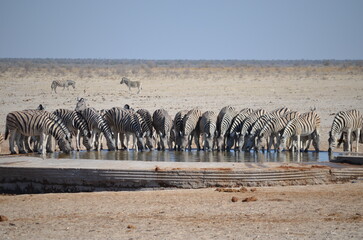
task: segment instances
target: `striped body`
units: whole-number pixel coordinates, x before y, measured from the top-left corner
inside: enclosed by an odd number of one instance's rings
[[[217,120],[216,140],[217,150],[220,151],[220,150],[224,151],[225,149],[227,137],[233,120],[237,114],[236,109],[230,106],[226,106],[221,109],[218,115]]]
[[[142,85],[140,81],[132,81],[125,77],[123,77],[120,83],[121,84],[125,84],[129,89],[130,92],[131,90],[131,88],[138,88],[138,92],[136,93],[140,93],[141,89],[142,89]]]
[[[153,126],[156,132],[156,134],[159,138],[157,141],[158,150],[160,149],[165,150],[169,142],[170,132],[172,128],[172,120],[170,116],[166,110],[164,109],[157,109],[153,114]],[[170,145],[169,148],[171,147]]]
[[[251,129],[246,139],[247,148],[245,149],[248,151],[253,148],[256,148],[256,141],[259,134],[262,129],[265,125],[267,121],[271,120],[271,119],[280,117],[291,111],[288,108],[284,107],[283,108],[279,108],[263,115],[256,120],[253,124]]]
[[[199,135],[200,135],[199,130],[199,122],[202,114],[200,110],[198,109],[193,109],[189,111],[188,112],[183,119],[182,140],[181,146],[182,151],[188,147],[188,148],[190,152],[191,148],[193,138],[198,150],[200,150]]]
[[[182,145],[182,139],[183,133],[182,135],[183,127],[183,120],[186,115],[189,112],[186,110],[182,110],[177,113],[176,114],[173,121],[173,127],[172,131],[174,132],[175,140],[175,146],[180,152]]]
[[[152,117],[149,111],[145,109],[140,109],[135,113],[138,113],[141,117],[142,118],[141,125],[142,130],[144,137],[145,135],[145,141],[146,139],[145,145],[148,149],[153,150],[154,147],[153,142],[153,130]]]
[[[51,91],[55,91],[53,92],[57,93],[56,90],[57,87],[63,87],[63,90],[67,87],[68,90],[70,85],[71,86],[72,86],[74,90],[75,88],[75,81],[71,80],[54,80],[51,85]]]
[[[296,118],[290,121],[285,128],[281,137],[279,149],[285,149],[287,140],[296,141],[297,151],[299,151],[303,148],[300,141],[302,137],[307,137],[309,143],[312,139],[316,151],[319,151],[319,136],[320,120],[320,116],[314,111],[312,111],[307,113],[303,114]],[[307,146],[305,150],[309,149]]]
[[[265,137],[266,141],[267,149],[269,152],[273,143],[276,151],[277,149],[277,145],[279,142],[283,131],[288,122],[295,118],[299,116],[299,112],[290,112],[284,115],[285,116],[273,118],[267,121],[264,126],[259,133],[257,141],[257,149],[264,148],[263,145],[263,140]]]
[[[83,137],[83,143],[87,150],[91,149],[90,141],[91,133],[89,129],[86,121],[80,113],[78,112],[66,109],[58,109],[53,112],[53,113],[61,119],[63,123],[69,130],[76,140],[76,148],[78,152],[80,149],[80,138]]]
[[[110,127],[115,137],[119,134],[122,136],[125,135],[126,137],[126,144],[124,144],[127,150],[129,150],[128,145],[129,141],[129,137],[132,136],[133,138],[133,144],[132,148],[138,151],[138,146],[137,142],[138,142],[142,150],[144,146],[143,135],[141,124],[142,119],[139,113],[128,110],[121,108],[115,107],[105,111],[104,117],[106,122]]]
[[[91,132],[92,133],[91,142],[91,146],[95,146],[96,150],[100,150],[99,137],[100,133],[102,133],[106,139],[109,152],[115,150],[115,145],[110,127],[108,126],[103,117],[101,117],[99,113],[93,108],[86,108],[80,112],[84,119],[86,120],[88,128]]]
[[[237,141],[243,126],[244,121],[246,120],[253,111],[253,109],[248,108],[244,108],[236,115],[232,121],[232,125],[231,125],[227,139],[227,150],[231,149],[235,143]]]
[[[361,130],[363,126],[363,116],[358,110],[354,109],[353,110],[343,111],[337,113],[333,121],[331,129],[329,133],[329,151],[332,151],[336,146],[337,140],[342,134],[345,138],[344,142],[346,145],[345,150],[352,151],[351,141],[353,132],[356,139],[356,150],[358,153],[358,149],[359,139],[361,134]]]
[[[20,153],[25,151],[19,142],[21,135],[28,136],[40,136],[40,146],[39,152],[45,154],[45,142],[47,142],[48,136],[51,135],[57,140],[60,148],[64,153],[69,153],[71,149],[68,136],[66,136],[70,133],[66,131],[57,120],[56,116],[50,113],[42,111],[33,110],[31,111],[15,111],[8,114],[6,118],[6,127],[5,140],[9,135],[9,148],[11,153],[15,154],[14,144],[15,140]]]
[[[259,118],[267,113],[266,111],[262,109],[257,109],[259,110],[256,110],[247,117],[244,122],[242,127],[241,132],[238,137],[238,143],[237,150],[241,151],[241,150],[246,147],[244,146],[251,130],[253,125]]]
[[[213,143],[215,135],[216,129],[217,118],[217,114],[212,111],[208,111],[202,114],[199,126],[199,130],[202,137],[203,146],[204,150],[212,150],[214,149],[214,145]]]

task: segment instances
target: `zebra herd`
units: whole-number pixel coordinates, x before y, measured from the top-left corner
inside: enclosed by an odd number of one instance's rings
[[[314,109],[304,113],[293,111],[285,107],[269,111],[262,109],[245,108],[239,111],[230,106],[223,107],[218,114],[213,111],[202,112],[200,109],[184,110],[177,112],[173,119],[165,109],[158,109],[151,114],[148,110],[144,109],[133,110],[127,103],[124,107],[115,107],[98,111],[92,107],[88,107],[85,98],[80,98],[77,103],[75,110],[63,109],[57,109],[52,112],[45,111],[41,104],[38,109],[32,109],[10,112],[6,118],[6,124],[5,139],[9,138],[9,149],[12,154],[16,153],[15,148],[16,144],[19,153],[23,153],[36,151],[42,153],[53,151],[52,138],[54,138],[61,151],[68,153],[72,150],[75,141],[75,150],[81,150],[81,144],[88,150],[106,148],[111,151],[124,149],[130,150],[129,142],[132,138],[131,149],[140,150],[153,150],[156,146],[157,150],[192,150],[193,141],[198,150],[213,151],[230,151],[271,150],[279,151],[283,150],[300,151],[307,151],[312,143],[315,151],[319,151],[320,137],[320,117]],[[360,133],[363,126],[362,114],[356,110],[340,112],[335,116],[329,136],[329,152],[344,142],[344,151],[352,151],[352,140],[357,142],[356,148],[358,152],[358,143],[363,142]],[[3,138],[0,134],[0,142]]]

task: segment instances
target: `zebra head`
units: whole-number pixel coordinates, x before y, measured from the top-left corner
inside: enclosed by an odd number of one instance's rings
[[[120,84],[124,84],[125,83],[126,85],[128,81],[129,80],[125,77],[124,76],[120,82]]]
[[[280,139],[280,143],[277,150],[278,150],[278,152],[282,151],[282,150],[286,149],[286,144],[287,140],[286,136],[282,135]]]
[[[67,154],[70,153],[70,152],[72,149],[69,141],[65,138],[62,138],[58,140],[58,143],[60,150]]]
[[[263,142],[264,134],[262,133],[260,134],[259,135],[257,139],[256,148],[256,149],[260,149],[262,148],[263,150],[264,146]]]

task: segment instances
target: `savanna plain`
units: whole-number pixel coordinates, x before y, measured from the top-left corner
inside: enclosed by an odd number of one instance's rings
[[[59,108],[74,109],[77,97],[87,98],[88,105],[100,110],[128,104],[135,109],[146,108],[151,112],[164,107],[172,117],[180,110],[198,108],[203,111],[212,110],[218,112],[222,107],[230,105],[239,110],[246,107],[255,109],[262,108],[269,111],[283,106],[302,113],[315,108],[321,118],[321,135],[320,150],[328,150],[328,133],[335,114],[341,110],[357,109],[363,112],[363,61],[175,61],[107,60],[31,59],[0,59],[0,130],[4,135],[6,114],[12,111],[35,108],[42,103],[49,112]],[[363,182],[358,180],[350,183],[329,185],[270,187],[249,188],[237,191],[216,191],[216,189],[166,190],[24,195],[0,195],[0,239],[228,239],[363,239]],[[52,80],[76,80],[76,89],[57,89],[57,93],[52,93],[50,87]],[[135,88],[130,92],[128,88],[120,83],[122,76],[143,83],[140,94]],[[2,144],[2,155],[9,153],[7,141]]]

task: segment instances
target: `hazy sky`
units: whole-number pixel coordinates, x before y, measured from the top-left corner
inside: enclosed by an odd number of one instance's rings
[[[265,59],[363,59],[363,0],[254,0],[248,1],[236,0],[100,0],[0,0],[0,58],[100,58],[123,59]]]

